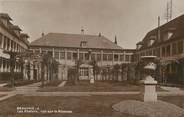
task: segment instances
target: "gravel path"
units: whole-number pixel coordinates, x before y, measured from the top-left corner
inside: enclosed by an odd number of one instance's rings
[[[128,101],[123,101],[112,106],[113,109],[119,112],[125,113],[133,115],[141,116],[152,117],[184,117],[184,110],[176,105],[161,101],[153,102],[144,102],[133,100],[126,100]]]

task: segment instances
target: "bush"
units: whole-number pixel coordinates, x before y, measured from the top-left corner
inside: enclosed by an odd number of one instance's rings
[[[19,80],[15,81],[15,83],[16,88],[18,86],[22,86],[27,85],[38,82],[39,81],[33,80]],[[11,84],[9,83],[4,87],[11,87]]]
[[[4,72],[0,73],[0,80],[3,81],[10,81],[11,75],[11,73],[9,72]],[[14,77],[16,81],[17,80],[23,79],[22,75],[19,71],[19,73],[14,73]]]

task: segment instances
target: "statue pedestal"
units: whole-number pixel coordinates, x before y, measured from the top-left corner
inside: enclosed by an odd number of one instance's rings
[[[94,78],[91,78],[90,80],[90,84],[94,84]]]
[[[144,91],[143,93],[144,97],[143,95],[144,99],[143,97],[144,102],[152,102],[157,101],[157,96],[156,89],[157,81],[154,80],[151,76],[147,76],[145,80],[143,81],[144,87]]]

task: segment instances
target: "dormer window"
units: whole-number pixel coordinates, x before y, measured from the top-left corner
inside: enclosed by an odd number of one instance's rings
[[[87,45],[87,41],[81,41],[80,46],[81,47],[86,47]]]
[[[15,32],[18,37],[20,36],[20,31],[23,31],[18,27],[20,26],[14,25],[10,25],[10,29],[11,29]]]
[[[135,45],[138,47],[136,47],[138,51],[142,46],[144,44],[141,42],[139,42]]]
[[[148,42],[148,46],[152,46],[156,39],[156,36],[150,36],[150,40]]]
[[[9,21],[12,20],[7,13],[0,13],[0,19],[6,27],[7,26],[8,26]]]
[[[163,37],[163,41],[167,41],[168,40],[172,37],[173,33],[174,32],[168,32],[166,33],[165,33]]]

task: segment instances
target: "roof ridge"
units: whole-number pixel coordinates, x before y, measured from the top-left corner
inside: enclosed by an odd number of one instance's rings
[[[99,37],[99,35],[86,34],[81,34],[77,33],[79,34],[75,33],[62,33],[54,32],[50,32],[45,35],[50,34],[54,34],[67,35],[71,35],[82,36],[80,35],[88,36],[92,36]],[[102,34],[101,37],[104,37]]]
[[[37,45],[56,46],[61,47],[63,46],[64,47],[80,47],[80,43],[82,40],[82,34],[77,34],[61,33],[48,33],[42,37],[39,38],[31,42],[31,43],[32,46]],[[104,36],[92,35],[84,35],[86,39],[87,42],[88,40],[88,47],[86,48],[95,48],[118,49],[123,49],[123,48],[115,44],[110,40]],[[45,40],[45,41],[42,40],[46,39]]]

